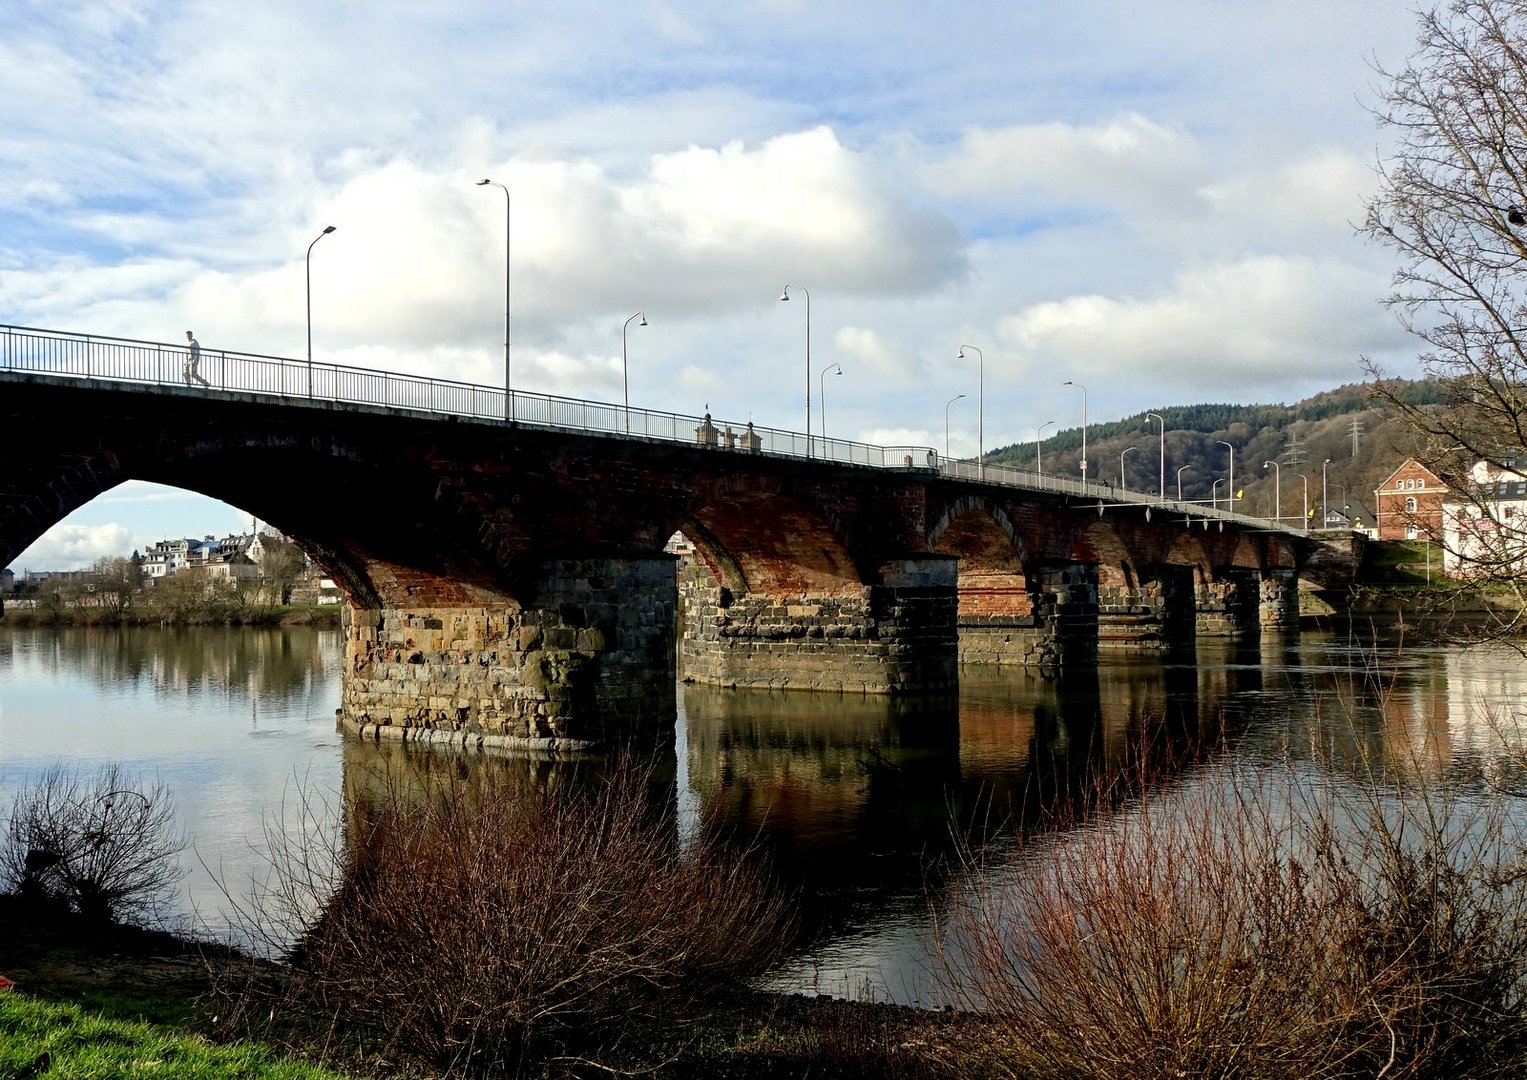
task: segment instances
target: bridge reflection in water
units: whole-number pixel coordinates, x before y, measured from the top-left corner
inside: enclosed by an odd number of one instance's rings
[[[879,696],[730,692],[699,686],[680,688],[675,741],[652,755],[655,800],[675,816],[675,843],[704,824],[760,845],[801,900],[807,937],[778,984],[840,992],[868,979],[883,993],[926,1000],[925,916],[927,902],[964,882],[955,854],[965,838],[996,868],[1014,856],[1012,823],[1044,829],[1093,797],[1093,777],[1130,777],[1129,763],[1144,752],[1163,762],[1155,797],[1168,801],[1182,784],[1213,778],[1226,761],[1293,758],[1319,769],[1312,746],[1465,785],[1514,770],[1485,713],[1510,722],[1527,699],[1527,673],[1512,650],[1353,644],[1330,634],[1204,642],[1178,655],[1104,656],[1096,666],[1049,674],[1018,668],[965,670],[957,699],[907,701]],[[116,760],[168,782],[196,843],[186,904],[211,919],[223,902],[208,867],[238,891],[264,872],[255,846],[299,780],[318,793],[363,790],[383,765],[399,768],[420,786],[493,768],[530,790],[592,782],[608,765],[603,757],[557,759],[432,752],[411,745],[340,740],[331,726],[339,691],[339,641],[331,631],[16,630],[0,628],[0,776],[8,794],[60,758],[87,768]]]
[[[1017,668],[965,671],[958,698],[915,702],[872,696],[798,695],[689,686],[681,691],[676,754],[659,753],[655,797],[676,814],[676,843],[700,822],[759,847],[800,899],[803,935],[795,956],[772,981],[779,988],[837,993],[872,992],[905,1001],[935,1000],[927,905],[968,884],[962,854],[974,853],[987,873],[1001,873],[1016,857],[1014,830],[1064,833],[1092,813],[1131,805],[1147,777],[1157,806],[1170,806],[1179,790],[1219,780],[1233,763],[1295,760],[1318,774],[1332,761],[1364,761],[1431,770],[1434,781],[1467,783],[1510,764],[1490,742],[1479,711],[1482,694],[1499,704],[1527,698],[1527,680],[1510,653],[1348,642],[1327,633],[1207,642],[1173,656],[1106,656],[1095,666],[1047,674]],[[588,781],[605,767],[601,758],[578,762],[505,760],[499,763],[531,785]],[[468,768],[458,756],[348,744],[347,769],[361,769],[379,753],[430,772]]]

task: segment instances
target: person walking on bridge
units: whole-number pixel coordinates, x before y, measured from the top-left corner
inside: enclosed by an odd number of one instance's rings
[[[210,387],[210,383],[199,374],[199,365],[201,353],[199,343],[194,336],[193,331],[189,330],[185,334],[188,341],[188,350],[184,365],[184,380],[187,385],[198,383],[204,387]]]

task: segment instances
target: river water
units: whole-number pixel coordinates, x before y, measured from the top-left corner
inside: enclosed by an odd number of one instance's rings
[[[704,815],[756,839],[795,889],[812,942],[770,980],[779,988],[920,1002],[932,999],[925,911],[957,869],[959,841],[1011,847],[1009,821],[1042,826],[1056,808],[1148,748],[1172,770],[1202,769],[1223,760],[1292,759],[1315,764],[1331,754],[1428,773],[1448,785],[1477,787],[1505,766],[1497,732],[1527,710],[1527,664],[1506,646],[1459,648],[1322,632],[1239,643],[1204,642],[1186,656],[1104,657],[1097,667],[1051,677],[1023,669],[965,668],[957,701],[909,704],[878,698],[680,688],[674,756],[658,766],[673,773],[681,829]],[[108,762],[170,788],[194,848],[186,853],[180,915],[211,933],[228,933],[228,894],[241,899],[264,874],[264,836],[302,794],[336,799],[347,774],[399,749],[344,740],[335,730],[342,646],[338,631],[296,627],[276,629],[0,629],[0,815],[6,815],[15,792],[57,762],[89,770]],[[578,766],[522,765],[539,774]]]

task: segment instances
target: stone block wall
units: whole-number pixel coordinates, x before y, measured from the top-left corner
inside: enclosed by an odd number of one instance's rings
[[[565,749],[611,740],[651,741],[671,737],[674,708],[674,638],[677,601],[671,557],[568,560],[547,564],[534,606],[459,606],[350,611],[340,725],[365,735]]]
[[[1100,587],[1098,601],[1098,646],[1107,649],[1162,650],[1190,643],[1194,634],[1192,568],[1183,566],[1156,566],[1142,571],[1136,587],[1114,586]]]
[[[1222,571],[1216,580],[1197,589],[1195,630],[1199,637],[1230,637],[1256,631],[1259,618],[1260,590],[1257,572],[1231,569]]]
[[[734,596],[701,570],[684,575],[680,671],[686,681],[731,687],[897,694],[950,691],[957,685],[956,560],[941,555],[896,560],[881,567],[881,583],[827,596],[780,597]]]
[[[1268,630],[1298,629],[1300,613],[1300,592],[1296,573],[1292,570],[1277,569],[1264,572],[1260,584],[1259,618],[1262,628]]]

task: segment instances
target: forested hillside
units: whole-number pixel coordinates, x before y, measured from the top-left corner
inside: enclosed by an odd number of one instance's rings
[[[1349,384],[1290,405],[1197,404],[1150,409],[1165,420],[1164,484],[1168,498],[1176,498],[1179,475],[1184,500],[1228,499],[1230,454],[1226,441],[1234,448],[1234,487],[1240,495],[1236,508],[1257,515],[1296,518],[1304,512],[1307,480],[1308,508],[1320,508],[1323,462],[1328,505],[1335,511],[1347,506],[1354,517],[1371,524],[1374,488],[1419,447],[1415,434],[1403,421],[1393,418],[1366,384]],[[1162,483],[1162,424],[1144,412],[1118,421],[1088,425],[1089,478],[1118,485],[1123,453],[1123,483],[1131,491],[1156,491]],[[1071,428],[1045,438],[1042,449],[1044,472],[1080,478],[1081,428]],[[1428,381],[1397,383],[1400,399],[1419,405],[1441,405],[1441,388]],[[1034,470],[1037,450],[1030,441],[1004,447],[989,454],[990,460]],[[1275,475],[1281,470],[1281,506],[1276,506]],[[1276,461],[1278,470],[1263,464]]]

